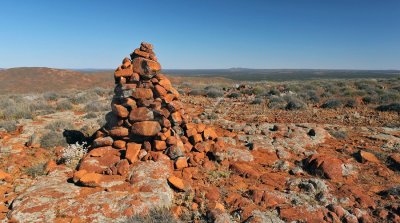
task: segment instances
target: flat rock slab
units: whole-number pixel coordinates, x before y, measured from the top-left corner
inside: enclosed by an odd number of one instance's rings
[[[146,213],[151,209],[171,207],[173,199],[173,192],[168,185],[166,180],[171,174],[171,165],[167,162],[163,161],[155,162],[142,162],[131,169],[131,184],[127,183],[109,189],[80,187],[68,182],[67,181],[70,170],[63,171],[59,170],[53,172],[46,176],[40,177],[36,183],[15,199],[12,205],[12,209],[7,216],[19,222],[54,222],[57,220],[80,220],[86,222],[125,222],[133,215]]]

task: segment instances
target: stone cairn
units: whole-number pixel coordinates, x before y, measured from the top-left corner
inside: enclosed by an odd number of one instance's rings
[[[214,129],[202,124],[190,123],[190,117],[184,111],[183,106],[179,99],[179,92],[172,87],[170,80],[164,75],[160,73],[161,67],[154,52],[151,44],[142,42],[140,46],[131,53],[129,58],[124,58],[121,65],[114,71],[115,85],[114,96],[111,103],[112,111],[106,115],[107,124],[94,134],[94,142],[89,146],[89,151],[81,161],[78,170],[74,174],[73,180],[81,185],[88,186],[105,186],[109,182],[122,178],[129,183],[129,168],[141,161],[152,160],[170,160],[176,170],[181,170],[199,161],[209,149],[211,144],[215,143],[217,135]],[[193,156],[192,152],[201,155]]]

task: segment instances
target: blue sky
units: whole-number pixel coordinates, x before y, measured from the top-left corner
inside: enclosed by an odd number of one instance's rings
[[[400,69],[400,0],[278,0],[274,1],[194,0],[125,1],[77,0],[27,0],[23,1],[1,0],[0,5],[0,67],[39,66],[62,68],[114,68],[120,64],[122,59],[138,46],[143,40],[154,44],[156,54],[164,68],[226,68],[235,67],[258,68],[315,68],[338,69]]]

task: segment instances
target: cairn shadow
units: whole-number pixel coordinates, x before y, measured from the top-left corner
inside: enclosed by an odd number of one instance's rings
[[[86,136],[83,132],[76,130],[72,130],[64,129],[63,134],[63,136],[68,144],[75,144],[77,143],[81,145],[85,143],[86,145],[90,145],[91,144],[93,140],[93,136]]]

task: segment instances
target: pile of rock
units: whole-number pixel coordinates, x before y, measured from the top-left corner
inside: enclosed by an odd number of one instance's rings
[[[191,123],[190,117],[184,111],[182,103],[178,100],[179,94],[177,90],[173,88],[171,83],[166,76],[160,73],[161,67],[157,60],[151,44],[142,42],[140,48],[135,49],[129,58],[124,58],[122,64],[114,71],[115,83],[115,94],[111,103],[112,111],[106,115],[107,124],[95,133],[94,140],[88,153],[81,161],[77,171],[74,175],[74,182],[87,186],[104,186],[106,182],[111,182],[123,178],[131,182],[129,171],[138,161],[155,160],[172,160],[176,170],[180,170],[196,163],[208,152],[217,139],[217,135],[214,129],[202,124]],[[198,156],[193,156],[192,151]]]

